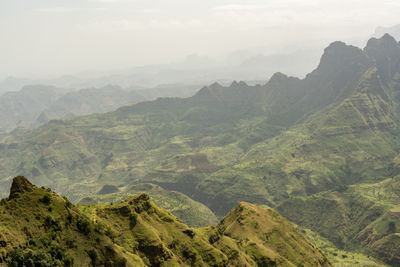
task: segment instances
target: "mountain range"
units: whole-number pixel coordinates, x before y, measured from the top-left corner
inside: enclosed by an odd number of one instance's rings
[[[234,82],[228,87],[215,83],[200,90],[190,98],[164,98],[123,107],[111,112],[67,119],[51,120],[46,124],[30,131],[17,131],[0,136],[0,179],[2,195],[6,196],[14,176],[21,175],[28,177],[36,184],[50,186],[54,190],[65,195],[75,203],[86,198],[101,202],[99,194],[104,187],[114,189],[106,202],[110,202],[129,192],[133,186],[147,185],[181,193],[206,206],[218,217],[224,216],[244,201],[274,208],[289,220],[317,233],[341,249],[364,252],[394,266],[400,265],[400,214],[399,210],[400,152],[399,111],[400,97],[400,44],[391,36],[386,34],[380,38],[371,38],[363,49],[335,41],[325,49],[317,68],[302,79],[276,72],[266,84],[249,85],[244,82]],[[245,209],[259,209],[255,206],[244,204]],[[221,224],[233,221],[228,215]],[[230,229],[242,229],[233,225]]]
[[[143,89],[134,88],[124,89],[118,86],[109,85],[101,88],[90,88],[75,90],[60,88],[54,86],[42,85],[34,85],[24,86],[21,90],[17,91],[8,92],[0,96],[0,132],[9,132],[19,128],[31,129],[44,124],[53,119],[108,112],[125,105],[129,105],[147,100],[152,100],[161,97],[185,97],[192,96],[199,87],[195,85],[186,85],[172,84],[153,88]]]

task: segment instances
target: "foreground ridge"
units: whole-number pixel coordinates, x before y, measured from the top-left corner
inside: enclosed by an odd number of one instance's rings
[[[31,184],[24,176],[14,178],[9,198],[1,200],[0,211],[0,265],[19,266],[30,264],[37,266],[247,266],[332,266],[319,249],[310,244],[292,225],[271,208],[262,208],[243,201],[215,226],[193,229],[180,222],[170,213],[153,205],[148,194],[135,195],[120,203],[109,205],[95,205],[76,207],[67,200],[45,188],[39,188]]]

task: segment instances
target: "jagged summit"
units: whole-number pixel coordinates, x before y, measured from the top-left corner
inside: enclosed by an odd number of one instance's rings
[[[245,86],[247,87],[249,85],[245,84],[247,83],[243,81],[239,81],[239,82],[235,80],[235,81],[232,82],[230,86],[230,88],[239,88]]]
[[[383,79],[384,82],[388,83],[392,78],[400,69],[400,46],[394,38],[390,34],[386,34],[379,39],[375,38],[371,38],[368,42],[367,45],[364,49],[365,52],[369,57],[373,59],[377,66],[380,75]]]
[[[345,68],[359,68],[360,64],[364,65],[368,63],[368,60],[363,52],[360,48],[350,45],[340,41],[332,42],[328,47],[324,49],[324,52],[321,58],[319,66],[317,67],[317,71],[331,74],[339,72]]]
[[[216,82],[213,83],[207,87],[214,89],[221,88],[223,87],[220,83]]]
[[[281,72],[277,72],[273,74],[268,82],[269,83],[280,82],[285,80],[289,77],[288,76]]]
[[[387,33],[386,33],[380,38],[376,38],[374,37],[369,39],[367,43],[366,48],[371,47],[378,45],[383,45],[381,44],[388,46],[397,46],[398,44],[394,37]]]
[[[11,199],[16,198],[19,194],[32,191],[36,188],[35,187],[28,179],[23,176],[18,176],[14,178],[12,184],[10,191],[9,199]]]

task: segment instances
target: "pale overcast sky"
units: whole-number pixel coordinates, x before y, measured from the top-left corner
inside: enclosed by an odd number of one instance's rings
[[[272,52],[281,48],[306,46],[311,43],[328,43],[335,40],[359,40],[371,35],[377,26],[389,26],[400,23],[400,0],[368,0],[217,0],[0,0],[0,79],[9,75],[20,76],[67,74],[92,69],[114,69],[156,63],[163,63],[177,60],[193,53],[213,56],[236,50],[257,47],[269,47]]]

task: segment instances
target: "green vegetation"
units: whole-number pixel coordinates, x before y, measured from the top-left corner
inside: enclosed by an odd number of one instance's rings
[[[139,261],[134,257],[115,245],[106,235],[91,230],[96,226],[75,207],[66,205],[65,199],[45,189],[35,187],[25,178],[20,176],[14,179],[9,198],[2,201],[0,207],[0,265],[5,264],[9,266],[87,266],[91,264],[98,266],[107,264],[125,259],[126,265],[133,266]],[[84,249],[91,249],[98,252],[95,262],[93,257],[89,257]]]
[[[364,50],[336,41],[326,48],[318,67],[302,80],[277,73],[264,85],[249,86],[243,82],[234,82],[229,88],[216,84],[203,88],[191,98],[164,98],[121,108],[114,112],[54,121],[32,131],[17,131],[0,137],[0,186],[5,196],[13,174],[18,173],[31,177],[35,183],[53,188],[56,192],[61,192],[74,202],[90,196],[94,201],[114,202],[125,194],[136,184],[150,184],[157,185],[168,191],[175,191],[204,204],[217,216],[223,216],[242,201],[275,207],[289,219],[320,234],[341,249],[365,252],[393,265],[400,265],[399,237],[397,177],[400,173],[399,163],[400,141],[400,44],[387,34],[380,39],[371,39]],[[172,203],[169,209],[184,221],[194,225],[204,225],[187,210],[179,215],[175,200],[189,206],[196,204],[185,197],[171,197],[170,193],[152,194],[160,205],[166,207]],[[155,247],[149,246],[161,253],[157,260],[149,258],[149,247],[143,248],[144,264],[156,264],[173,258],[154,238]],[[94,208],[89,206],[80,208],[93,220],[100,216],[99,205]],[[199,258],[192,248],[180,247],[181,252],[194,261]],[[107,185],[109,189],[120,190],[110,195],[95,195]],[[140,228],[141,217],[137,217],[135,226],[127,215],[126,227]],[[258,265],[270,264],[271,257],[260,254]],[[52,197],[47,209],[54,210]],[[110,235],[117,241],[118,235],[109,230]],[[245,247],[249,254],[253,253],[250,246]]]
[[[331,263],[335,266],[347,267],[356,266],[365,266],[372,267],[389,266],[382,262],[370,256],[368,256],[359,252],[354,252],[337,248],[334,244],[325,238],[322,237],[317,233],[305,228],[301,227],[297,227],[297,230],[303,234],[306,238],[310,242],[321,250],[327,257]]]
[[[95,214],[90,218],[83,214],[75,206],[67,207],[65,199],[51,192],[31,185],[23,176],[13,179],[11,198],[3,201],[0,210],[0,265],[5,264],[9,266],[256,266],[272,263],[276,266],[331,266],[326,257],[298,233],[294,227],[270,207],[265,209],[248,203],[242,203],[222,220],[216,227],[211,226],[197,229],[190,228],[177,220],[175,216],[153,204],[147,194],[139,194],[119,203],[94,206]],[[51,194],[51,204],[45,204],[41,201],[47,194]],[[52,212],[48,211],[47,205],[53,206]],[[72,224],[68,217],[72,213]]]
[[[159,186],[147,183],[145,184],[137,184],[127,188],[123,188],[120,192],[116,193],[92,195],[81,200],[79,204],[86,206],[77,206],[81,211],[87,213],[89,217],[93,212],[90,204],[103,203],[117,203],[122,201],[133,195],[141,193],[146,193],[150,195],[154,203],[159,207],[169,211],[184,223],[192,227],[196,227],[216,225],[218,221],[217,217],[212,212],[212,211],[203,204],[195,201],[183,194],[178,192],[165,190]]]

